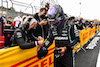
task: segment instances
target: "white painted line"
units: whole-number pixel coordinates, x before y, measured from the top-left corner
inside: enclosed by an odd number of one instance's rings
[[[95,44],[97,44],[99,39],[100,39],[100,37],[94,37],[92,41],[90,42],[86,48],[87,49],[92,49],[93,51],[94,47],[98,46]],[[96,35],[100,35],[100,31],[99,33]]]
[[[96,67],[100,67],[100,51],[99,49],[98,60],[97,58],[97,63]]]
[[[100,35],[100,31],[99,33],[96,35]]]

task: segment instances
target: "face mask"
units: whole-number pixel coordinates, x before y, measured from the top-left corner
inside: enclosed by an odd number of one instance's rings
[[[9,21],[11,21],[10,19]]]
[[[45,18],[45,14],[41,14],[43,15],[40,15],[40,18]]]
[[[3,15],[4,17],[6,16],[4,15]]]
[[[19,15],[18,18],[20,17]]]

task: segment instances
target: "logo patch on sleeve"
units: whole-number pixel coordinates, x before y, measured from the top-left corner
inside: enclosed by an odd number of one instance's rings
[[[17,38],[21,38],[22,36],[21,32],[17,32]]]

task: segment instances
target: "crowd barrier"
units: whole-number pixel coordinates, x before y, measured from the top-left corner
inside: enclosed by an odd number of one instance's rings
[[[48,53],[46,57],[42,59],[38,59],[37,57],[37,53],[36,48],[38,47],[30,48],[32,49],[27,49],[23,50],[19,48],[19,46],[14,47],[3,50],[0,50],[0,67],[53,67],[54,65],[54,56],[53,52],[55,48],[54,44],[56,42],[53,42],[53,43],[48,49]]]
[[[84,46],[84,44],[88,42],[90,38],[92,38],[94,35],[96,31],[97,33],[100,29],[100,25],[98,28],[98,25],[96,29],[96,27],[85,29],[81,30],[79,34],[80,39],[80,43],[73,49],[73,53],[74,53],[80,48]]]
[[[55,40],[52,45],[48,48],[48,53],[46,57],[42,59],[38,59],[37,57],[37,53],[36,48],[38,47],[30,48],[32,49],[27,49],[23,50],[19,48],[19,46],[8,48],[9,49],[0,50],[0,67],[54,67],[54,53],[53,52],[55,48]],[[79,34],[80,38],[80,43],[73,49],[73,53],[75,53],[79,48],[83,47],[83,46],[95,33],[95,31],[99,31],[100,29],[100,25],[98,28],[97,26],[97,30],[95,27],[82,30],[81,30]]]

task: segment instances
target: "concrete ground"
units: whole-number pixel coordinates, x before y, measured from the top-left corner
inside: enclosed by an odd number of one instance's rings
[[[76,64],[75,62],[76,65],[74,66],[79,67],[96,67],[98,56],[100,48],[100,40],[99,40],[96,47],[92,50],[86,50],[86,52],[85,52],[82,50],[79,51],[75,56]],[[94,37],[100,37],[100,36],[95,35],[97,36]],[[85,47],[84,46],[84,48],[85,48]]]

